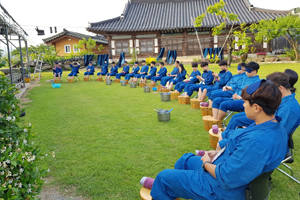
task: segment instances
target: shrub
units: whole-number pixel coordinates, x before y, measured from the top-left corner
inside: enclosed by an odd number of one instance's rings
[[[292,60],[295,60],[296,56],[296,54],[294,50],[293,49],[285,48],[285,50],[286,50],[284,55],[286,56],[284,57],[291,57]]]
[[[41,188],[44,182],[41,178],[47,174],[47,167],[37,167],[37,161],[44,158],[46,152],[45,148],[34,145],[33,140],[36,136],[31,130],[32,126],[31,123],[22,122],[19,117],[22,111],[19,106],[19,101],[15,96],[16,86],[9,84],[9,80],[4,76],[0,76],[0,176],[0,197],[3,199],[12,199],[19,200],[23,199],[27,200],[32,199],[41,192]]]
[[[156,59],[157,58],[152,58],[150,55],[150,57],[146,59],[146,64],[149,65],[150,65],[150,64],[152,61],[157,62]]]

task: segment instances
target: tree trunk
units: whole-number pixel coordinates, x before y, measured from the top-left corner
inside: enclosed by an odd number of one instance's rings
[[[229,67],[231,66],[232,58],[232,50],[233,52],[232,47],[232,43],[233,41],[231,36],[229,36],[227,44],[228,58],[227,63]]]

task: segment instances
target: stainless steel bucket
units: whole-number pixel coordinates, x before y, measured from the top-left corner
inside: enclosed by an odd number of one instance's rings
[[[137,87],[137,83],[130,83],[130,88],[136,88]]]
[[[170,121],[170,113],[168,113],[169,110],[158,109],[154,109],[157,113],[159,123],[160,122],[166,122]]]
[[[162,93],[160,94],[161,96],[161,101],[166,102],[170,101],[170,94],[168,93]]]
[[[110,79],[106,79],[106,85],[111,85],[111,81],[112,82]]]
[[[121,81],[120,84],[121,82],[121,86],[126,86],[126,81]]]
[[[148,86],[144,86],[144,93],[150,93],[151,88]]]

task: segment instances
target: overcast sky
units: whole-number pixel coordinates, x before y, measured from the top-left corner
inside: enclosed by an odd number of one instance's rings
[[[78,0],[7,0],[0,0],[0,2],[17,22],[23,27],[30,37],[30,43],[35,45],[43,42],[41,38],[51,37],[54,33],[50,35],[50,26],[55,27],[56,25],[58,33],[62,31],[65,28],[72,31],[79,32],[92,35],[84,30],[88,26],[88,22],[96,22],[120,16],[128,0],[86,0],[82,1]],[[280,10],[289,10],[296,7],[300,7],[300,0],[287,0],[283,1],[275,0],[249,0],[256,7]],[[41,29],[45,30],[45,36],[37,36],[35,29],[36,25]]]

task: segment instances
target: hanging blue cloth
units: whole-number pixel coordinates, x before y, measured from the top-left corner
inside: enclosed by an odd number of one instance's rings
[[[173,50],[173,60],[174,58],[173,62],[174,64],[177,58],[177,51],[175,50]]]
[[[161,49],[160,47],[160,52],[156,60],[158,60],[156,61],[162,60],[165,50],[165,49],[163,46]]]
[[[166,60],[164,61],[168,63],[169,61],[170,56],[171,52],[169,49]]]
[[[166,61],[169,65],[170,64],[175,63],[177,56],[177,51],[175,50],[169,50],[168,53]]]
[[[204,60],[207,56],[208,52],[208,48],[205,48],[203,51]]]
[[[210,60],[213,53],[213,48],[209,48],[209,52],[210,58]]]
[[[92,61],[94,55],[84,55],[84,65],[87,67],[88,66],[90,61]]]
[[[119,68],[124,64],[125,60],[125,54],[123,51],[120,55],[120,57],[117,65]]]
[[[223,60],[223,55],[224,53],[222,48],[220,46],[219,49],[220,57],[219,55],[220,60]],[[221,53],[220,54],[220,52],[221,52]]]
[[[108,64],[109,60],[108,54],[100,54],[99,56],[98,54],[97,61],[97,65],[99,66],[103,66],[106,60],[106,64],[107,62]]]
[[[214,55],[213,59],[215,60],[215,59],[218,54],[218,48],[214,48]]]

